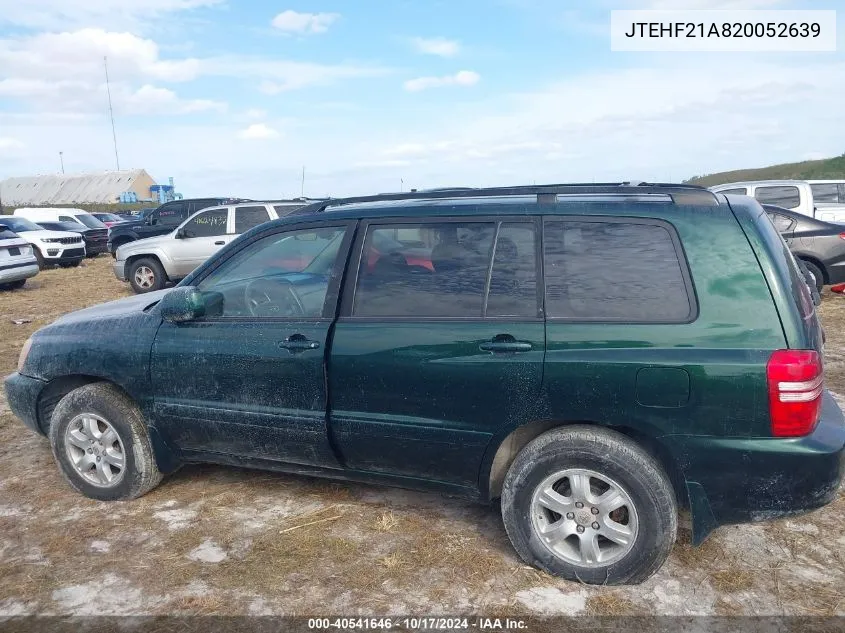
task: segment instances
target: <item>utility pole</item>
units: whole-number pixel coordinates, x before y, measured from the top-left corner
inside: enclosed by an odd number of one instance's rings
[[[59,154],[61,166],[61,173],[64,174],[65,172],[63,161],[63,151],[59,151]]]
[[[305,166],[302,167],[301,188],[301,198],[305,198],[304,194],[305,174]]]
[[[110,89],[107,62],[107,57],[104,57],[104,63],[106,83],[111,123],[113,135],[113,139],[116,163],[116,168],[119,172],[120,169],[117,143],[112,104],[110,93]]]
[[[401,177],[400,179],[400,193],[402,193],[404,189],[404,181]]]

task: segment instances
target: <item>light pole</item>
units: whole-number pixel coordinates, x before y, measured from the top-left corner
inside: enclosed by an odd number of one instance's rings
[[[61,166],[61,171],[63,175],[65,172],[63,161],[63,152],[59,150],[59,154]]]

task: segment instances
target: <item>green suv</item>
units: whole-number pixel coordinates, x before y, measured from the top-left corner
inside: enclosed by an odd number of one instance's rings
[[[721,524],[760,520],[816,509],[835,498],[843,467],[844,417],[823,384],[822,334],[808,289],[778,233],[757,201],[683,185],[621,184],[439,190],[326,201],[256,227],[225,247],[172,290],[155,292],[72,313],[35,333],[21,352],[18,371],[5,382],[11,408],[28,427],[50,437],[56,462],[73,489],[103,500],[137,498],[185,462],[212,462],[442,491],[488,503],[500,498],[505,528],[521,558],[545,571],[584,583],[639,583],[660,568],[675,541],[678,510],[689,509],[696,545]]]

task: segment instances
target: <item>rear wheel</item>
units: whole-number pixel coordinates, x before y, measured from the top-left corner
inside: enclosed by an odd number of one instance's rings
[[[524,561],[549,573],[588,584],[634,584],[644,581],[656,572],[666,559],[675,540],[677,525],[677,507],[671,483],[659,464],[645,451],[624,435],[603,428],[573,426],[551,430],[529,443],[516,457],[505,478],[502,497],[502,509],[505,528],[515,548]]]
[[[100,500],[121,500],[139,497],[154,488],[163,479],[154,458],[152,446],[146,424],[136,405],[120,390],[108,383],[96,383],[83,386],[69,393],[60,401],[51,417],[49,435],[54,457],[67,482],[76,490],[89,497]]]
[[[140,294],[162,289],[167,282],[167,277],[161,265],[156,259],[150,258],[143,258],[133,261],[129,267],[128,276],[130,284],[135,292]]]
[[[821,293],[824,283],[824,275],[822,270],[817,265],[810,261],[806,260],[801,260],[807,270],[815,285],[818,292]]]
[[[24,280],[18,280],[13,282],[9,282],[4,284],[0,284],[0,289],[10,290],[14,290],[23,288],[26,282],[25,278]]]

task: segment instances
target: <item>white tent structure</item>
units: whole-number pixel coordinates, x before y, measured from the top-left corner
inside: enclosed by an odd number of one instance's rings
[[[0,181],[0,199],[4,206],[25,206],[77,204],[84,203],[103,203],[114,204],[120,202],[120,195],[125,192],[134,191],[139,200],[151,200],[150,187],[156,183],[144,169],[128,170],[99,172],[70,175],[60,174],[11,178]]]

